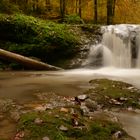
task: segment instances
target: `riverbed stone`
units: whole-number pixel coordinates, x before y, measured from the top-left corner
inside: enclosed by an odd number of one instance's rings
[[[89,96],[82,94],[84,95],[80,95],[76,97],[75,96],[75,100],[82,101],[86,100],[88,97]]]
[[[62,131],[68,131],[68,128],[66,126],[62,125],[58,128]]]
[[[113,138],[118,139],[122,137],[123,133],[121,131],[117,131],[117,132],[113,134]]]
[[[39,118],[36,118],[34,121],[34,123],[39,125],[43,123],[43,120]]]
[[[41,139],[43,140],[50,140],[49,137],[46,136]]]
[[[81,104],[80,108],[82,112],[83,115],[85,116],[89,115],[90,110],[89,109],[85,104],[84,102],[83,104]]]
[[[18,121],[20,118],[20,113],[16,111],[12,111],[14,112],[10,112],[10,116],[14,121],[18,122]]]
[[[98,105],[96,101],[90,99],[86,99],[85,102],[85,106],[89,108],[91,112],[92,111],[93,111],[97,109],[97,105]]]

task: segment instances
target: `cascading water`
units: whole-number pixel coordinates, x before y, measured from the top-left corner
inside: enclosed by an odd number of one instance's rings
[[[140,66],[140,30],[140,26],[136,25],[114,25],[103,27],[104,32],[102,41],[103,53],[103,65],[106,66],[112,66],[118,68],[139,68]]]

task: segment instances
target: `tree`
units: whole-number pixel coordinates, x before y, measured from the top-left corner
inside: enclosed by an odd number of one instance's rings
[[[51,4],[50,0],[46,0],[46,7],[47,11],[51,11]]]
[[[82,14],[82,10],[81,5],[82,7],[82,2],[83,1],[79,0],[79,15],[81,18]]]
[[[64,18],[65,17],[66,5],[66,1],[64,0],[60,0],[60,9],[61,17]]]
[[[97,4],[97,0],[93,0],[94,6],[94,19],[95,23],[97,23],[98,17],[98,11]]]
[[[0,50],[0,58],[5,59],[3,60],[13,61],[17,62],[28,68],[36,70],[62,70],[61,68],[50,65],[46,63],[41,62],[37,60],[32,59],[18,54],[14,53],[1,49]]]
[[[115,6],[116,0],[107,0],[107,22],[108,26],[110,23],[111,25],[113,21],[113,17],[115,14]]]

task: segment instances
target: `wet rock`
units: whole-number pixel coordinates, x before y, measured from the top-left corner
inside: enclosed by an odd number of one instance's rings
[[[131,90],[135,88],[132,86],[127,88],[129,90]]]
[[[43,123],[43,120],[39,118],[36,118],[34,121],[34,123],[39,125]]]
[[[85,100],[85,106],[89,108],[91,112],[92,111],[93,111],[97,109],[97,104],[98,106],[97,102],[90,99],[86,99],[88,100]]]
[[[75,96],[75,101],[80,102],[85,100],[89,97],[86,95],[80,95],[76,97]]]
[[[113,134],[113,138],[118,139],[122,137],[123,133],[121,131],[117,131],[117,132]]]
[[[42,140],[50,140],[49,137],[45,136],[47,137],[43,137]]]
[[[76,117],[72,118],[72,125],[74,126],[78,126],[79,124],[79,123]]]
[[[87,106],[84,105],[86,104],[81,104],[80,108],[81,110],[83,115],[86,116],[88,115],[90,111]]]
[[[135,109],[135,112],[140,114],[140,109]]]
[[[46,110],[46,106],[38,105],[40,106],[35,107],[35,111],[40,111],[41,112]]]
[[[120,99],[118,100],[123,101],[127,101],[128,99],[129,98],[120,97]]]
[[[14,112],[10,112],[10,117],[17,122],[18,120],[19,122],[20,116],[19,112],[15,111]]]
[[[46,110],[51,110],[55,108],[50,104],[46,104],[46,106],[45,104]]]
[[[133,111],[133,108],[132,107],[128,107],[127,110],[129,111]]]
[[[109,103],[117,105],[121,105],[124,104],[114,99],[110,99],[112,100],[109,100]]]
[[[66,108],[63,108],[63,106],[60,110],[60,112],[63,112],[68,113],[70,111]]]
[[[111,117],[111,121],[117,123],[119,122],[119,120],[115,115],[112,119]]]
[[[25,135],[24,131],[20,131],[22,132],[18,132],[15,137],[14,140],[22,140],[20,139],[24,138]]]
[[[62,131],[68,131],[68,128],[63,125],[62,125],[58,128]]]

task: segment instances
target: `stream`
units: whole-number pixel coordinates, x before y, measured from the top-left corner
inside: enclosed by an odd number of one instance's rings
[[[96,69],[95,70],[91,69],[80,69],[65,71],[59,71],[55,72],[51,71],[38,71],[18,72],[14,71],[8,72],[0,72],[0,98],[9,98],[13,99],[21,104],[27,104],[31,102],[36,101],[37,103],[37,99],[34,95],[38,93],[43,93],[47,94],[48,93],[53,92],[59,95],[68,96],[75,96],[81,94],[87,89],[90,88],[89,81],[92,79],[103,78],[107,78],[109,79],[123,81],[132,84],[138,88],[140,88],[140,70],[136,69],[118,69],[110,67],[106,68]],[[132,136],[139,140],[140,136],[139,130],[140,126],[140,114],[123,112],[122,113],[116,114],[120,120],[120,121],[123,125],[124,129]]]

